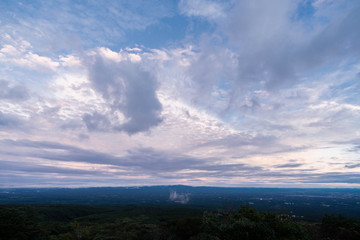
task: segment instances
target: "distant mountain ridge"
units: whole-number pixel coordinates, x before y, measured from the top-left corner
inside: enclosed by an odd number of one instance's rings
[[[195,187],[183,185],[171,185],[167,186],[145,186],[123,187],[102,187],[80,188],[30,188],[0,189],[0,204],[78,204],[99,205],[103,204],[112,205],[144,204],[149,205],[177,205],[181,207],[193,207],[206,209],[237,208],[242,205],[250,205],[261,211],[266,211],[277,212],[281,211],[287,213],[295,218],[312,220],[314,219],[318,220],[322,217],[324,213],[335,214],[341,213],[346,216],[358,219],[360,218],[360,189],[309,189],[287,188],[238,188],[216,187]]]

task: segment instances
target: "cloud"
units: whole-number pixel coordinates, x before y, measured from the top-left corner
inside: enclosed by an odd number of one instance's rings
[[[83,149],[55,142],[43,141],[19,140],[16,141],[7,139],[1,141],[1,143],[8,146],[17,147],[23,151],[17,153],[13,152],[8,152],[4,150],[2,152],[8,155],[21,156],[26,157],[32,157],[49,160],[54,160],[68,162],[72,161],[77,162],[81,162],[97,164],[102,164],[121,165],[121,159],[108,154],[90,150]]]
[[[218,164],[219,159],[203,158],[199,158],[186,155],[155,150],[148,148],[142,148],[130,150],[124,156],[118,156],[88,149],[85,149],[53,142],[43,141],[19,140],[16,141],[8,139],[0,141],[0,146],[4,146],[0,154],[10,156],[17,158],[33,158],[47,160],[50,166],[52,161],[72,162],[107,165],[116,168],[124,169],[131,175],[144,174],[163,179],[180,178],[185,178],[194,179],[193,171],[195,171],[197,177],[206,176],[220,177],[229,176],[237,176],[240,174],[253,175],[264,170],[261,167],[251,166],[244,164]],[[17,149],[17,151],[7,151],[8,148]]]
[[[343,141],[334,141],[331,143],[335,144],[344,145],[349,146],[350,144],[351,148],[347,150],[350,152],[359,152],[360,150],[360,138],[356,138],[352,139]]]
[[[191,16],[202,17],[212,20],[220,18],[225,16],[224,10],[222,5],[221,2],[216,1],[204,0],[181,0],[179,3],[179,8],[181,13],[187,16]]]
[[[5,156],[9,159],[27,159],[23,161],[0,161],[4,168],[2,172],[9,172],[21,176],[20,172],[25,172],[29,177],[42,172],[45,179],[52,174],[65,174],[69,182],[72,176],[80,177],[96,173],[96,178],[103,183],[112,179],[128,177],[132,179],[140,176],[144,179],[148,179],[156,182],[185,180],[190,182],[194,180],[205,179],[213,179],[217,182],[238,179],[248,179],[244,184],[255,183],[263,183],[271,179],[271,184],[284,184],[291,183],[296,184],[323,183],[359,183],[359,177],[357,173],[345,172],[333,172],[317,173],[316,169],[300,169],[290,164],[275,165],[274,168],[287,168],[287,171],[275,171],[261,166],[242,164],[220,163],[220,159],[212,158],[198,158],[185,155],[149,149],[130,150],[124,156],[117,156],[97,151],[75,147],[54,142],[23,140],[0,140],[0,155]],[[181,194],[174,192],[170,196],[171,200],[178,202],[185,203],[190,199],[188,194]],[[80,184],[80,179],[74,182]],[[13,149],[13,151],[6,150]]]
[[[5,129],[5,130],[9,129],[13,129],[17,128],[23,124],[23,122],[17,116],[10,114],[6,114],[0,111],[0,129]]]
[[[100,124],[102,129],[107,127],[116,130],[125,132],[129,134],[134,134],[140,132],[147,131],[152,127],[156,126],[162,121],[161,114],[162,107],[157,97],[156,92],[158,85],[157,80],[153,74],[147,70],[139,63],[139,59],[129,54],[124,54],[113,52],[108,49],[100,48],[88,55],[84,60],[85,65],[88,70],[89,79],[94,89],[101,94],[110,106],[113,117],[116,117],[116,112],[120,112],[125,119],[121,123],[120,121],[112,126],[102,126],[111,123],[102,115],[97,113],[87,114],[83,118],[90,130],[98,129]]]
[[[360,163],[355,163],[357,164],[348,164],[344,166],[347,168],[351,168],[349,169],[356,168],[360,168]]]
[[[61,161],[68,162],[81,162],[93,164],[104,164],[122,167],[149,173],[173,172],[176,171],[189,168],[194,165],[200,165],[205,162],[203,160],[176,154],[171,154],[151,149],[136,149],[129,151],[125,156],[116,156],[109,154],[87,149],[84,149],[55,142],[42,141],[20,140],[15,141],[8,139],[6,140],[1,140],[0,143],[6,146],[16,147],[22,149],[17,152],[9,152],[4,149],[2,152],[4,154],[16,156],[40,158],[40,159]]]
[[[297,183],[310,185],[314,182],[330,184],[338,177],[341,186],[347,186],[346,181],[359,185],[352,175],[358,167],[360,107],[359,102],[359,13],[360,4],[356,1],[302,1],[278,0],[276,4],[265,0],[219,1],[215,0],[175,1],[108,1],[77,3],[68,0],[50,2],[36,1],[0,3],[0,40],[0,90],[0,157],[8,171],[22,179],[28,178],[39,184],[45,179],[52,180],[53,176],[67,178],[64,183],[90,185],[87,173],[93,171],[95,184],[136,183],[188,183],[222,185]],[[293,162],[287,159],[302,159]]]
[[[252,86],[252,84],[260,84],[262,81],[270,88],[283,85],[286,82],[294,82],[296,79],[295,70],[288,58],[292,57],[294,46],[290,46],[295,43],[292,38],[293,31],[290,21],[290,13],[295,9],[296,5],[294,1],[282,0],[276,4],[266,1],[255,2],[246,0],[237,2],[235,6],[231,9],[225,21],[220,24],[219,31],[227,36],[235,49],[242,49],[238,52],[236,50],[238,63],[237,70],[237,78],[234,79],[237,87],[241,87]]]
[[[278,141],[275,136],[265,136],[261,135],[253,136],[245,134],[231,134],[233,135],[228,135],[222,139],[212,140],[204,144],[204,146],[219,146],[234,147],[249,146],[247,145],[262,147],[269,146],[267,145],[273,144]]]
[[[206,141],[196,147],[201,148],[210,148],[222,149],[229,155],[233,158],[240,158],[245,159],[245,158],[257,155],[264,156],[269,156],[280,153],[293,152],[302,151],[306,149],[310,148],[310,146],[299,146],[281,143],[281,138],[279,138],[274,135],[265,135],[259,134],[254,136],[249,134],[242,134],[238,133],[236,134],[229,134],[217,139],[213,139]]]
[[[311,4],[316,8],[318,8],[325,4],[329,4],[333,2],[333,0],[314,0]]]
[[[29,43],[25,44],[21,41],[19,42],[14,42],[15,46],[7,44],[0,50],[0,62],[7,63],[5,64],[11,63],[14,65],[29,69],[38,71],[43,72],[51,72],[56,70],[60,65],[58,61],[54,60],[49,57],[40,55],[31,51],[31,46]]]
[[[35,53],[29,52],[23,58],[15,59],[12,61],[17,65],[26,67],[32,69],[42,71],[55,71],[58,66],[60,65],[58,62],[54,61],[50,58],[45,56],[41,56]]]
[[[2,174],[6,172],[11,173],[11,171],[14,175],[14,172],[37,173],[44,174],[42,173],[50,174],[54,173],[58,174],[77,175],[75,176],[84,175],[106,175],[106,173],[100,170],[97,171],[93,170],[88,170],[72,168],[67,167],[51,166],[38,164],[31,162],[23,162],[23,160],[20,164],[19,162],[0,160]]]
[[[226,90],[228,106],[225,110],[231,109],[239,109],[239,106],[254,108],[254,106],[261,107],[262,103],[255,98],[248,98],[254,90],[265,90],[271,93],[281,91],[287,88],[293,87],[308,75],[321,68],[337,68],[341,65],[359,58],[359,45],[358,41],[360,32],[357,27],[360,21],[360,16],[356,15],[360,6],[358,2],[350,4],[342,3],[327,5],[328,11],[314,9],[314,14],[305,18],[295,18],[299,11],[299,1],[280,0],[276,5],[268,1],[260,1],[255,3],[251,0],[235,1],[233,6],[227,12],[226,18],[219,20],[216,30],[212,33],[203,34],[196,48],[195,57],[190,60],[191,63],[188,68],[188,75],[195,84],[199,85],[196,98],[200,106],[210,108],[219,97],[211,99],[211,104],[206,104],[214,89]],[[311,26],[307,26],[306,20],[311,21]]]
[[[96,112],[95,112],[91,114],[84,114],[83,116],[83,120],[85,123],[88,130],[93,131],[106,131],[110,130],[109,128],[111,125],[111,123],[105,115],[100,114]]]
[[[273,166],[276,168],[295,168],[303,166],[303,164],[299,163],[289,163],[285,164],[282,164]]]
[[[24,101],[30,98],[30,95],[28,89],[24,86],[19,85],[11,86],[9,81],[4,80],[0,80],[0,99],[3,99],[17,101]]]
[[[67,0],[63,1],[45,2],[36,0],[31,2],[22,1],[20,5],[18,2],[0,3],[0,8],[8,10],[2,12],[0,16],[2,20],[2,32],[23,36],[29,40],[37,49],[42,49],[42,52],[74,49],[79,50],[83,46],[87,48],[101,45],[104,46],[115,45],[120,42],[127,42],[127,31],[142,31],[151,26],[159,22],[159,20],[165,17],[172,17],[175,6],[168,1],[159,0],[151,1],[142,0],[128,1],[93,1],[78,3]]]
[[[360,182],[360,177],[358,173],[359,172],[349,173],[329,172],[325,174],[320,174],[312,176],[308,176],[307,180],[306,178],[301,180],[305,183],[346,183],[359,184]]]

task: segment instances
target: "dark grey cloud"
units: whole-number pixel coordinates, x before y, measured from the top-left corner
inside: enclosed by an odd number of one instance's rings
[[[143,168],[155,174],[161,172],[172,172],[180,170],[189,169],[193,169],[195,166],[204,164],[204,160],[191,157],[184,155],[173,153],[169,153],[155,150],[151,148],[138,148],[140,149],[129,150],[128,154],[125,158],[130,162],[132,162],[132,165],[138,168]]]
[[[355,139],[351,139],[343,141],[333,141],[332,143],[336,144],[347,145],[351,145],[353,146],[349,149],[347,150],[350,152],[359,152],[360,150],[360,138],[353,138]]]
[[[203,165],[196,168],[196,166],[195,165],[195,169],[199,170],[203,170],[215,172],[220,173],[224,173],[229,171],[234,172],[239,172],[237,173],[244,172],[251,172],[253,171],[254,173],[259,171],[263,170],[263,168],[259,166],[250,166],[246,164],[214,164],[212,165]]]
[[[273,166],[276,168],[295,168],[303,166],[303,164],[299,163],[289,163],[285,164],[277,165]]]
[[[83,127],[84,119],[78,120],[73,120],[75,119],[71,120],[65,121],[65,123],[61,124],[60,128],[64,130],[68,130],[68,129],[72,130],[81,129]],[[85,115],[89,115],[91,119],[91,116],[93,115],[88,114],[84,114],[83,119]],[[86,126],[86,121],[85,124]]]
[[[0,140],[0,143],[2,143],[6,145],[18,147],[29,147],[37,149],[41,148],[52,149],[64,149],[62,150],[71,149],[76,149],[78,148],[74,147],[55,142],[43,141],[34,141],[23,139],[24,140],[20,140],[2,139],[4,140]]]
[[[0,129],[3,128],[7,129],[11,129],[16,128],[22,125],[24,123],[19,118],[14,115],[10,114],[6,114],[0,111]]]
[[[5,80],[1,80],[0,78],[0,99],[4,99],[12,101],[24,101],[30,98],[30,95],[28,90],[25,86],[19,85],[11,86],[10,82]]]
[[[293,19],[293,13],[299,10],[296,2],[292,1],[281,1],[276,5],[267,1],[262,1],[262,4],[255,5],[250,1],[239,1],[232,10],[228,19],[223,28],[226,29],[225,33],[229,36],[234,45],[247,47],[245,51],[239,54],[239,80],[244,79],[248,81],[266,81],[267,87],[271,89],[297,81],[299,70],[308,70],[313,69],[327,63],[337,65],[343,61],[344,57],[359,57],[360,44],[358,40],[360,36],[360,31],[358,27],[360,23],[359,11],[360,5],[358,2],[353,2],[349,5],[345,4],[341,6],[334,4],[334,7],[343,7],[342,11],[340,16],[328,16],[328,23],[321,28],[318,28],[319,21],[315,16],[311,17],[314,23],[313,30],[304,29],[302,19]]]
[[[280,172],[270,171],[260,166],[253,166],[245,164],[227,164],[219,163],[221,159],[211,158],[197,158],[181,154],[159,151],[149,148],[141,148],[130,150],[123,156],[116,156],[87,149],[83,149],[54,142],[47,142],[24,140],[1,140],[0,145],[4,149],[12,148],[17,150],[8,152],[5,150],[0,151],[0,154],[12,156],[17,158],[28,157],[39,158],[50,161],[54,160],[68,162],[82,162],[96,164],[103,164],[108,165],[112,168],[126,170],[126,174],[122,172],[118,175],[150,175],[155,178],[160,179],[191,179],[205,177],[212,177],[220,179],[229,179],[240,176],[250,178],[261,178],[276,177],[283,180],[288,179],[292,181],[313,177],[313,175],[301,170],[294,172]],[[40,172],[47,169],[37,166],[29,166],[25,165],[19,168],[25,172],[27,168],[32,172]],[[65,169],[51,169],[49,171],[55,173],[65,172]],[[85,171],[77,173],[80,175],[89,174]],[[12,164],[12,170],[16,171],[16,164]],[[71,175],[73,170],[69,169],[69,175]],[[108,172],[103,175],[109,176]]]
[[[341,141],[334,141],[330,143],[336,144],[355,145],[360,145],[360,138],[352,138],[354,139],[350,139]]]
[[[61,107],[59,106],[54,107],[50,107],[44,106],[44,108],[42,112],[42,116],[47,117],[51,117],[56,116],[61,109]]]
[[[161,104],[158,99],[156,94],[157,86],[157,80],[150,72],[146,70],[138,63],[133,63],[130,61],[122,61],[118,62],[112,61],[103,57],[99,54],[92,56],[88,56],[85,60],[85,65],[87,66],[90,80],[94,89],[99,92],[108,103],[112,110],[112,118],[116,118],[115,111],[119,111],[126,117],[126,122],[121,124],[114,124],[110,127],[110,123],[104,115],[97,113],[88,114],[84,116],[84,121],[90,130],[99,130],[99,128],[109,128],[120,131],[123,131],[129,134],[134,134],[140,132],[147,131],[151,128],[159,124],[162,120],[160,116],[162,108]]]
[[[350,149],[348,150],[351,152],[360,152],[360,143],[356,143],[358,144],[353,144],[353,147]]]
[[[20,140],[15,141],[8,139],[0,141],[1,149],[0,154],[16,157],[16,158],[29,157],[68,162],[82,162],[96,164],[102,164],[109,165],[116,168],[126,169],[133,174],[151,174],[152,176],[165,177],[171,175],[175,172],[185,170],[192,170],[201,171],[203,175],[212,176],[222,176],[227,175],[236,176],[244,173],[248,174],[262,171],[262,167],[253,166],[249,166],[245,164],[218,164],[219,159],[211,158],[197,158],[181,154],[159,151],[149,148],[141,148],[130,150],[123,156],[116,156],[87,149],[80,148],[53,142],[42,141]],[[15,151],[7,151],[9,148],[18,150]],[[185,175],[192,178],[191,173]]]
[[[328,172],[330,173],[314,175],[309,175],[308,178],[304,178],[301,180],[305,183],[348,183],[359,184],[360,182],[360,175],[358,172],[352,173]]]
[[[141,148],[128,151],[126,155],[122,156],[116,156],[87,149],[84,149],[54,142],[23,140],[8,140],[0,140],[0,154],[21,159],[25,157],[40,158],[44,160],[49,160],[48,166],[40,165],[33,162],[23,162],[0,161],[2,167],[3,173],[10,172],[14,173],[21,172],[28,174],[33,173],[41,173],[68,174],[70,180],[71,176],[95,174],[106,183],[108,177],[112,178],[117,175],[127,176],[150,175],[155,179],[195,179],[203,177],[214,177],[218,179],[230,179],[241,176],[250,179],[267,179],[270,177],[276,177],[277,179],[274,183],[278,182],[285,183],[360,183],[360,177],[358,173],[348,173],[332,172],[320,174],[315,173],[313,169],[297,169],[301,164],[291,162],[287,164],[275,166],[281,169],[288,168],[288,171],[273,171],[260,166],[253,166],[245,164],[223,164],[219,163],[219,159],[211,158],[197,158],[179,154],[159,151],[149,148]],[[117,173],[101,172],[101,170],[69,169],[59,166],[51,166],[51,160],[70,162],[81,162],[97,164],[104,164],[115,170],[127,170]],[[17,151],[5,151],[11,148]]]
[[[3,148],[2,153],[9,155],[21,157],[22,156],[34,157],[39,158],[50,160],[82,162],[100,164],[121,165],[121,158],[118,158],[111,155],[91,150],[88,150],[75,147],[54,142],[42,141],[20,140],[15,141],[7,139],[0,141],[5,146],[16,147],[20,149],[19,151],[7,151]]]
[[[239,105],[248,110],[247,105],[242,102],[239,103],[238,95],[242,95],[249,89],[255,88],[260,82],[264,82],[271,88],[282,85],[286,80],[295,81],[295,70],[289,59],[293,54],[294,48],[286,35],[288,30],[282,23],[284,20],[288,20],[286,15],[289,8],[293,7],[290,1],[280,1],[276,6],[272,3],[267,1],[261,1],[261,3],[255,4],[251,1],[246,0],[234,2],[233,7],[224,19],[220,19],[218,23],[218,28],[215,34],[208,36],[209,40],[203,42],[199,50],[201,54],[192,64],[190,68],[190,75],[195,82],[200,84],[200,89],[209,89],[210,91],[219,84],[219,79],[224,79],[228,86],[226,89],[230,91],[229,103]],[[255,100],[253,100],[252,109],[260,104]]]
[[[75,175],[70,175],[65,178],[59,178],[52,174],[47,175],[39,174],[34,174],[15,172],[1,172],[0,177],[0,187],[5,188],[23,188],[25,182],[27,187],[40,187],[51,187],[49,188],[57,187],[64,188],[64,186],[78,187],[82,187],[86,186],[90,187],[103,186],[107,187],[111,186],[152,185],[160,185],[159,179],[149,179],[133,178],[129,179],[119,178],[119,176],[102,176],[98,177],[95,175],[91,176],[92,181],[90,182],[88,177],[77,176]]]
[[[105,175],[107,174],[101,171],[100,171],[77,169],[60,167],[56,166],[49,166],[26,162],[22,161],[21,163],[17,162],[8,161],[2,160],[0,160],[1,171],[2,173],[7,172],[25,172],[30,173],[28,172],[35,173],[51,173],[71,175],[90,175],[94,174],[99,175]]]
[[[80,133],[78,136],[78,138],[80,141],[89,140],[90,138],[90,136],[86,134]]]
[[[306,165],[302,163],[300,163],[296,160],[293,159],[289,160],[287,161],[289,162],[282,164],[275,165],[272,167],[277,168],[281,168],[279,169],[286,168],[287,171],[294,169],[295,170],[300,170],[301,172],[308,171],[312,171],[315,169],[307,169],[301,168],[303,169],[298,169],[299,167],[303,167]]]
[[[265,171],[267,170],[257,172],[253,175],[248,175],[249,178],[256,176],[261,179],[266,179],[275,177],[277,180],[273,183],[294,183],[298,184],[301,183],[305,184],[310,183],[310,184],[315,183],[346,183],[355,184],[360,183],[360,175],[356,172],[345,173],[341,172],[314,173],[313,171],[304,169],[306,170],[299,170],[277,171]]]
[[[220,88],[228,92],[228,107],[224,110],[235,109],[247,113],[251,113],[261,106],[261,99],[251,98],[247,101],[248,93],[255,90],[264,89],[271,92],[275,92],[298,83],[299,79],[314,71],[323,67],[337,68],[347,60],[353,62],[358,60],[360,56],[360,32],[359,28],[360,22],[360,3],[356,1],[333,3],[324,11],[314,9],[314,16],[307,16],[307,22],[302,18],[298,18],[294,15],[301,11],[299,4],[303,4],[303,1],[295,1],[281,0],[274,4],[270,1],[261,1],[255,5],[251,0],[235,1],[225,18],[218,19],[216,31],[212,34],[206,35],[207,40],[201,40],[197,50],[199,54],[192,61],[188,72],[189,76],[198,86],[199,91],[195,102],[210,108],[217,98],[211,95],[213,89]],[[332,11],[335,7],[339,11]],[[209,104],[209,97],[213,102]]]
[[[91,114],[84,114],[82,118],[85,123],[88,130],[93,131],[107,131],[111,127],[111,123],[107,117],[107,116],[101,114],[96,112],[95,112]]]
[[[356,168],[360,168],[360,163],[356,163],[354,164],[348,164],[344,166],[347,168],[351,168],[349,169]]]
[[[28,173],[15,173],[12,171],[9,172],[1,172],[0,177],[0,186],[4,188],[8,188],[15,187],[15,188],[24,187],[24,183],[27,183],[27,187],[31,186],[54,187],[75,186],[85,186],[89,179],[81,179],[72,177],[66,178],[57,178],[45,177],[41,174],[35,174],[31,175]]]
[[[360,35],[360,31],[358,27],[360,23],[360,17],[358,13],[360,10],[360,4],[356,1],[352,1],[351,4],[342,6],[346,8],[345,13],[341,16],[331,21],[313,40],[304,50],[301,55],[305,61],[303,63],[311,67],[316,66],[323,62],[334,61],[337,65],[344,57],[353,56],[357,58],[360,56],[360,44],[359,40]]]
[[[146,172],[169,171],[176,171],[182,169],[190,168],[195,165],[202,163],[203,161],[194,159],[194,158],[173,154],[169,154],[162,152],[156,151],[152,149],[146,148],[135,149],[128,152],[126,156],[119,157],[108,154],[87,149],[84,149],[58,143],[54,142],[23,140],[1,140],[0,143],[9,147],[17,147],[21,149],[21,151],[13,152],[15,151],[6,151],[5,148],[1,152],[5,154],[21,157],[22,156],[28,156],[50,160],[67,161],[82,162],[100,164],[105,164],[136,169],[140,169]]]

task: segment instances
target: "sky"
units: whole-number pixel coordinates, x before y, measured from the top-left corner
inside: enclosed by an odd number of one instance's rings
[[[31,1],[1,0],[0,8],[0,187],[75,187],[173,185],[244,187],[360,188],[360,0],[141,0],[123,1],[37,0]]]

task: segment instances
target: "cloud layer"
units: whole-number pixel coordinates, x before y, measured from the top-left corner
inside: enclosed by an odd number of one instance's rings
[[[220,1],[215,0],[139,1],[128,2],[108,1],[76,3],[69,1],[45,2],[41,1],[1,3],[0,24],[0,187],[55,186],[105,186],[175,184],[229,186],[316,187],[359,187],[360,152],[360,111],[359,16],[360,5],[358,1],[335,1],[281,0],[276,3],[264,0]],[[169,198],[175,201],[188,201],[188,195],[173,193]]]

